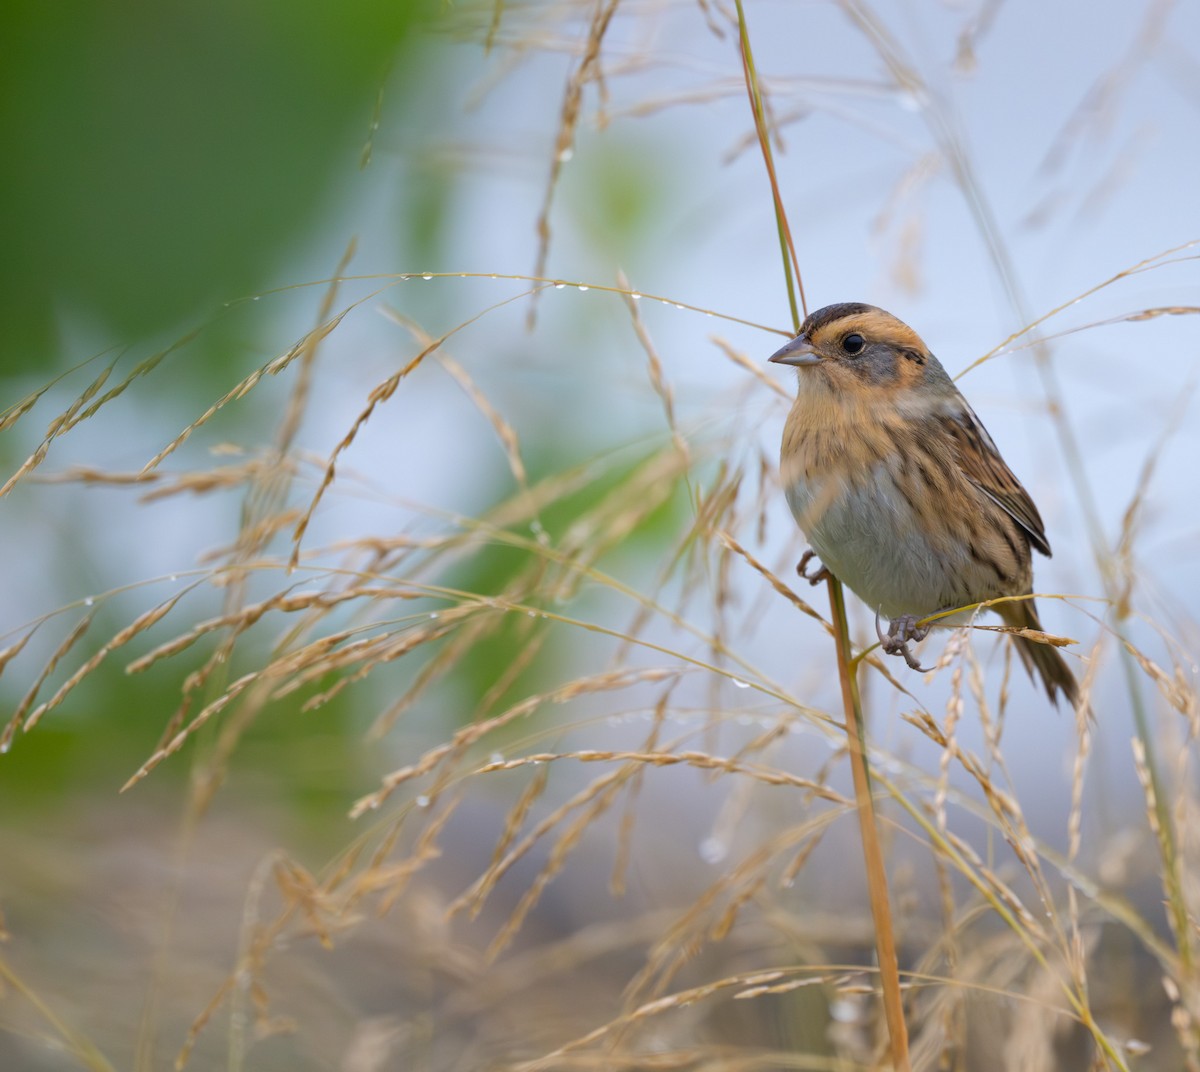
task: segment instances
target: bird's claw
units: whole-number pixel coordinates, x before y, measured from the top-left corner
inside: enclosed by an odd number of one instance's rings
[[[810,548],[804,552],[796,568],[798,575],[814,586],[831,577],[830,571],[823,565],[814,573],[808,573],[808,564],[816,556],[814,551]]]
[[[915,616],[908,613],[891,620],[886,634],[880,629],[880,617],[878,609],[875,616],[875,627],[882,650],[889,655],[901,655],[911,669],[920,672],[928,672],[934,668],[924,668],[909,649],[908,644],[910,640],[918,642],[924,639],[929,631],[929,625],[919,625]]]

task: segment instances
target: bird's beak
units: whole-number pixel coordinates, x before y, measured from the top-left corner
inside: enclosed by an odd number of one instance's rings
[[[821,360],[806,334],[800,334],[772,355],[768,361],[799,367],[816,365]]]

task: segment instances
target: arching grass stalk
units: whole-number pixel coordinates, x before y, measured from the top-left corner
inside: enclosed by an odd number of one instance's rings
[[[1100,578],[1113,612],[1111,622],[1130,700],[1137,740],[1144,755],[1148,803],[1152,814],[1151,825],[1161,856],[1168,919],[1174,933],[1185,979],[1195,976],[1194,931],[1185,897],[1178,835],[1157,756],[1157,749],[1126,627],[1130,592],[1121,588],[1116,557],[1107,537],[1079,440],[1069,420],[1063,392],[1045,340],[1033,337],[1034,363],[1070,481],[1077,494]],[[841,0],[842,8],[874,46],[898,84],[929,104],[921,110],[965,199],[1013,312],[1024,327],[1016,334],[1027,334],[1047,317],[1033,318],[994,214],[953,117],[938,94],[930,90],[916,68],[871,9],[855,0]],[[1147,260],[1105,282],[1102,286],[1137,271],[1158,257]],[[1191,241],[1176,248],[1187,248]]]

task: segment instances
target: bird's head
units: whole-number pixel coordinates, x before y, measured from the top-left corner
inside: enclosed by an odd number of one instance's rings
[[[809,372],[815,372],[834,390],[863,392],[892,391],[928,386],[941,387],[949,383],[944,370],[918,335],[903,322],[880,308],[860,303],[842,303],[824,307],[810,314],[803,323],[800,334],[770,357],[769,361],[795,366],[800,370],[802,383]]]

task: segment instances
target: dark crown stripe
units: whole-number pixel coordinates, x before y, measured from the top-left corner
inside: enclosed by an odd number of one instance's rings
[[[862,303],[851,302],[833,304],[815,311],[808,316],[802,327],[803,332],[810,335],[824,326],[849,316],[860,315],[878,311],[876,307]]]

